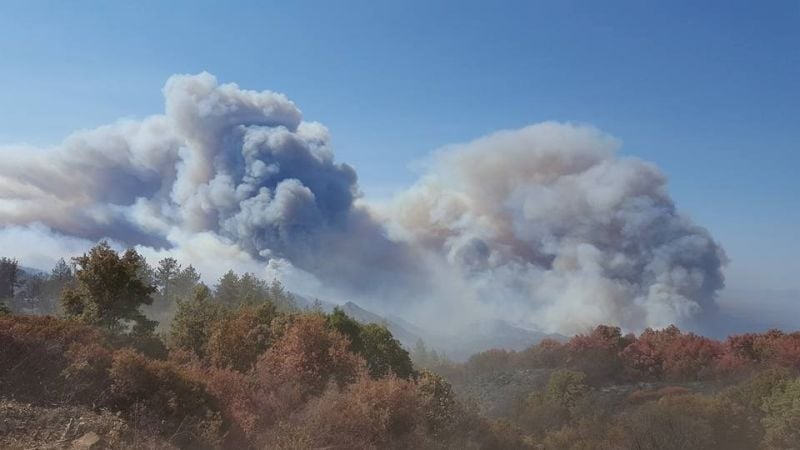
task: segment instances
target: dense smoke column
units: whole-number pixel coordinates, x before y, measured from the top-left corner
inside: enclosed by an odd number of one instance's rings
[[[484,296],[490,303],[493,291],[501,309],[515,302],[527,310],[530,321],[547,330],[576,330],[598,323],[620,324],[632,329],[682,322],[706,308],[713,308],[715,292],[723,286],[722,266],[724,253],[707,232],[677,212],[665,189],[665,177],[653,166],[636,159],[615,157],[617,141],[590,127],[545,122],[514,131],[503,131],[463,145],[454,146],[435,155],[421,181],[399,197],[392,216],[398,234],[414,244],[437,251],[468,283],[486,292]]]
[[[3,148],[6,163],[0,165],[0,237],[35,233],[76,246],[76,237],[90,241],[107,238],[163,256],[173,255],[204,267],[280,267],[306,274],[346,297],[366,298],[391,310],[415,310],[427,314],[468,320],[488,315],[510,318],[550,331],[573,331],[602,322],[633,329],[679,323],[713,309],[715,293],[722,287],[723,252],[707,232],[679,214],[665,190],[665,177],[651,165],[635,159],[614,156],[619,143],[593,128],[550,122],[498,133],[435,153],[420,181],[394,200],[377,208],[358,201],[360,195],[355,169],[334,159],[327,130],[321,124],[304,121],[300,110],[282,94],[244,90],[233,84],[220,84],[209,74],[171,76],[164,88],[165,114],[75,133],[54,149]]]

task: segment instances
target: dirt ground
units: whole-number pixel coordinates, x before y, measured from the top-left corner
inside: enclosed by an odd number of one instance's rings
[[[175,449],[164,441],[133,429],[121,418],[107,411],[95,412],[85,408],[72,406],[44,405],[33,405],[0,399],[0,449],[29,450],[38,449],[57,450],[65,449],[78,450],[122,449]]]

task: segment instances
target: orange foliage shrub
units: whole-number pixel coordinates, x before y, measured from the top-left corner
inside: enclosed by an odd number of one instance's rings
[[[713,374],[717,363],[724,353],[724,348],[719,342],[691,333],[684,334],[674,325],[661,330],[647,329],[633,342],[624,349],[620,354],[626,378],[637,381],[666,379],[671,380],[693,380],[706,378]]]
[[[530,347],[518,353],[517,358],[519,366],[523,368],[552,368],[563,367],[567,357],[567,349],[566,345],[558,341],[551,339],[544,339],[536,345]]]
[[[580,334],[573,337],[567,344],[567,366],[571,368],[585,373],[591,382],[600,383],[614,379],[622,373],[623,365],[619,355],[636,337],[622,335],[620,328],[601,325],[588,334]]]
[[[301,396],[321,394],[329,382],[334,382],[341,387],[356,380],[357,373],[364,368],[364,361],[348,351],[349,342],[340,334],[327,328],[324,317],[313,315],[303,315],[296,318],[283,335],[268,351],[259,358],[255,370],[258,381],[264,386],[274,386],[278,383],[292,383],[300,389]]]
[[[664,356],[663,369],[665,379],[674,380],[691,380],[708,378],[713,372],[714,364],[723,352],[722,346],[719,342],[690,333],[680,335],[670,342],[663,351]]]
[[[262,417],[270,411],[259,403],[258,387],[253,377],[231,369],[212,368],[202,375],[205,382],[207,391],[215,398],[223,413],[230,425],[225,441],[228,447],[235,448],[244,448],[248,441],[255,442],[258,438],[258,431],[264,428],[268,422]]]
[[[297,420],[293,422],[293,435],[303,435],[312,448],[380,449],[385,448],[419,448],[421,444],[421,436],[417,431],[423,417],[420,408],[420,401],[413,382],[391,377],[376,380],[369,377],[361,377],[357,382],[342,389],[330,389],[320,398],[312,401]]]
[[[270,326],[275,314],[274,308],[243,308],[233,315],[214,324],[206,348],[206,354],[210,363],[217,367],[224,368],[230,368],[240,371],[246,371],[252,368],[258,358],[268,347],[271,342],[272,336]]]
[[[487,351],[473,355],[469,359],[465,364],[465,370],[468,376],[480,376],[506,370],[514,364],[515,352],[501,349],[492,349]]]
[[[8,396],[31,401],[54,401],[82,396],[87,390],[91,391],[98,388],[89,372],[102,372],[105,359],[100,357],[90,362],[92,367],[82,365],[82,356],[93,350],[98,356],[107,343],[106,334],[93,327],[48,316],[2,316],[0,320],[0,393]],[[73,382],[65,382],[64,373],[71,374]],[[74,360],[75,366],[67,372]]]
[[[191,377],[189,372],[170,362],[151,360],[133,350],[125,349],[115,353],[109,374],[111,381],[110,396],[107,403],[114,409],[121,411],[140,428],[161,434],[179,446],[196,448],[213,447],[218,441],[222,431],[222,421],[215,401],[206,391],[203,383]]]

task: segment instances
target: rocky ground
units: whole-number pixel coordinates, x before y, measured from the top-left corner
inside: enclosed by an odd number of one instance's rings
[[[47,406],[26,404],[8,400],[0,400],[0,449],[31,450],[36,449],[59,450],[63,449],[78,450],[125,449],[135,448],[140,449],[174,449],[168,443],[132,428],[124,420],[107,411],[96,412],[80,407],[51,405]]]

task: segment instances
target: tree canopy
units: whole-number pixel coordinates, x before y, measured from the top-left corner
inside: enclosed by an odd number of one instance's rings
[[[129,327],[136,334],[151,333],[157,323],[148,319],[140,310],[141,306],[151,304],[156,287],[141,279],[140,272],[146,265],[144,258],[131,248],[120,255],[106,242],[101,242],[87,253],[73,259],[76,266],[75,282],[65,289],[62,298],[62,304],[66,314],[87,324],[96,325],[115,331],[122,331]]]

